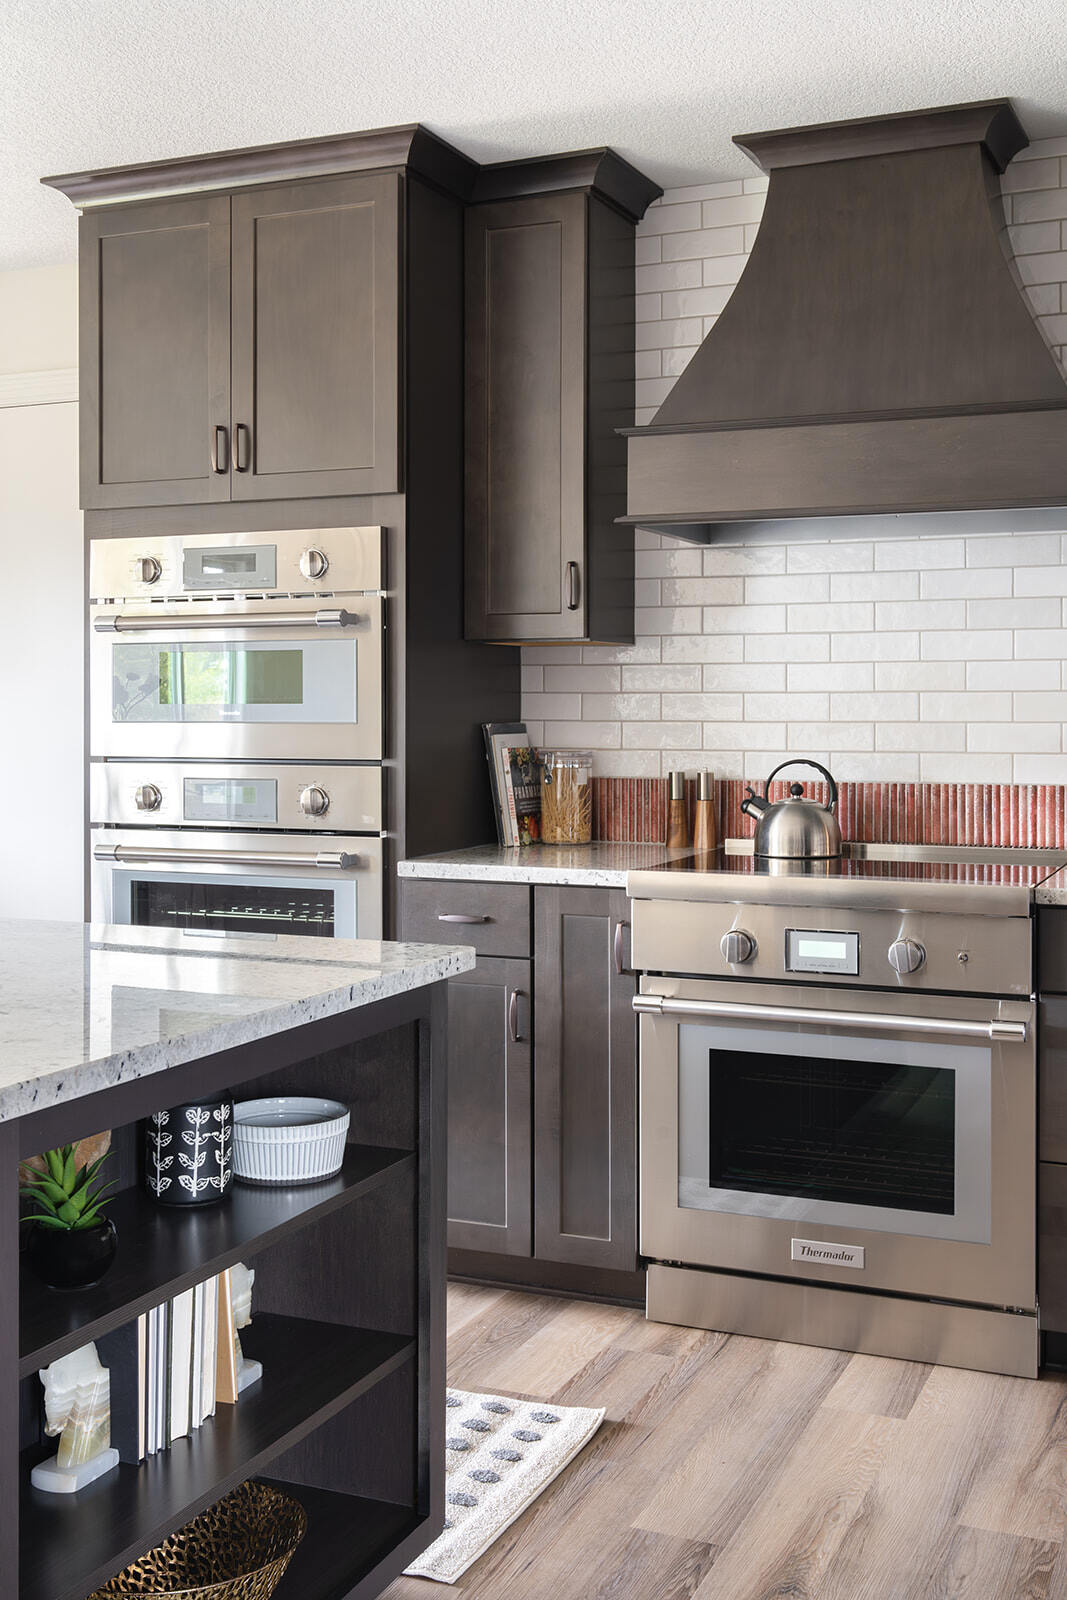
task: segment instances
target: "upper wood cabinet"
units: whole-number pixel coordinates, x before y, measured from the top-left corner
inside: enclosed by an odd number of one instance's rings
[[[362,174],[118,207],[86,214],[81,232],[82,504],[88,509],[387,492],[399,488],[399,351],[400,179],[394,172]]]
[[[229,499],[229,473],[214,471],[215,429],[226,461],[230,420],[230,197],[212,194],[88,213],[82,218],[80,240],[80,446],[82,505],[88,508],[193,503]]]
[[[393,174],[371,174],[239,193],[232,198],[232,286],[233,499],[256,499],[391,492],[398,488],[399,179]]]
[[[555,190],[487,200],[468,209],[466,229],[466,630],[468,639],[498,642],[633,642],[633,530],[614,521],[625,512],[626,444],[616,430],[633,424],[635,347],[634,223],[658,189],[613,156],[608,176],[627,181],[603,198],[594,185],[605,169],[602,153],[593,153],[593,168],[575,171],[575,159],[559,158],[559,174],[551,161],[498,169],[490,191],[498,195],[512,173],[516,183]]]

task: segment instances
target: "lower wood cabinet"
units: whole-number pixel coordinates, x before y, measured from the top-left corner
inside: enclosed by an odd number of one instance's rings
[[[534,893],[535,1011],[534,1149],[534,1253],[539,1259],[631,1271],[637,1266],[636,1020],[631,1004],[637,983],[625,966],[629,903],[622,890],[539,886]]]
[[[448,1243],[453,1250],[580,1268],[633,1272],[637,1266],[636,1022],[631,1005],[637,980],[629,968],[628,900],[621,890],[540,885],[520,891],[526,896],[525,922],[518,913],[516,885],[400,880],[401,938],[461,943],[476,938],[480,954],[477,968],[449,982]],[[533,961],[528,957],[531,914],[533,925]]]
[[[531,1255],[532,1235],[531,1200],[531,1064],[531,964],[529,960],[481,958],[476,969],[449,982],[448,1075],[448,1238],[450,1247],[525,1256]]]

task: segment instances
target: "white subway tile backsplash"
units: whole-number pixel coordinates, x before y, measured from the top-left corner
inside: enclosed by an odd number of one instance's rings
[[[971,567],[962,570],[942,569],[920,573],[920,595],[925,600],[995,597],[1010,597],[1012,593],[1013,572],[1010,567]]]
[[[1058,565],[1062,554],[1067,554],[1067,535],[1058,531],[1039,534],[1024,534],[984,535],[971,538],[968,542],[968,565],[1008,567],[1016,570],[1034,567],[1049,567]]]
[[[711,545],[703,550],[703,570],[706,576],[764,574],[780,574],[786,571],[787,546],[753,543],[732,545]]]
[[[824,604],[791,604],[788,608],[788,630],[797,632],[826,631],[830,632],[869,631],[874,625],[874,608],[872,604],[859,602],[832,602]]]
[[[756,632],[769,633],[783,633],[785,629],[786,606],[781,605],[708,605],[703,608],[703,628],[705,632],[713,632],[743,635]]]
[[[966,725],[960,722],[917,721],[913,718],[905,722],[883,721],[878,724],[876,730],[877,748],[882,751],[903,751],[940,752],[963,751],[966,747]]]
[[[744,600],[749,603],[783,602],[790,603],[821,602],[830,599],[830,577],[825,574],[787,574],[778,576],[755,575],[746,577],[744,581]]]
[[[787,560],[787,570],[794,572],[855,572],[870,571],[874,564],[874,543],[830,542],[799,542],[788,547]]]
[[[965,543],[963,539],[944,539],[931,537],[918,539],[887,539],[875,545],[875,567],[881,570],[910,570],[921,571],[941,567],[959,568],[965,564]]]
[[[970,690],[1041,690],[1058,689],[1060,685],[1061,664],[1059,658],[1052,660],[974,661],[966,664],[966,687]],[[938,670],[944,671],[946,664],[940,663]],[[945,683],[946,688],[954,686]]]
[[[935,692],[923,693],[920,698],[920,713],[923,721],[947,721],[951,720],[976,721],[1009,721],[1012,716],[1012,695],[1008,692],[988,691],[980,692],[965,691],[961,692]]]
[[[743,580],[739,577],[728,578],[684,577],[663,580],[663,603],[669,605],[693,605],[727,607],[740,607],[747,597],[744,584],[753,580]]]
[[[777,692],[785,690],[787,668],[783,663],[739,664],[724,664],[706,665],[703,670],[703,686],[705,690],[716,691]]]
[[[889,601],[912,600],[919,598],[920,586],[919,574],[907,571],[889,571],[882,570],[863,572],[836,572],[830,575],[830,597],[835,601]]]
[[[787,679],[790,692],[837,692],[860,691],[872,689],[874,680],[874,668],[869,661],[864,663],[789,663],[787,670]]]
[[[1026,597],[1014,600],[995,599],[966,601],[968,626],[978,629],[987,628],[1008,628],[1022,630],[1032,627],[1055,627],[1062,622],[1062,605],[1059,598]]]
[[[883,632],[870,633],[845,634],[831,638],[831,659],[835,661],[863,663],[918,659],[920,636],[917,632]]]
[[[844,517],[835,537],[800,523],[783,538],[766,530],[723,537],[702,548],[643,532],[637,535],[637,637],[634,646],[540,647],[523,651],[524,714],[533,739],[594,750],[594,770],[602,775],[650,776],[707,763],[721,775],[762,779],[777,760],[802,750],[853,780],[1067,782],[1067,518],[1056,531],[1013,533],[1007,513],[1002,533],[969,532],[962,518],[953,529],[915,537],[913,523],[866,538]],[[637,421],[649,422],[728,302],[757,234],[767,180],[756,177],[672,190],[649,210],[637,236]],[[1005,185],[1008,234],[1030,308],[1062,360],[1067,353],[1067,140],[1037,142],[1009,167]]]
[[[947,601],[921,601],[877,603],[875,609],[875,618],[877,629],[891,631],[897,629],[948,629],[965,627],[967,621],[966,602],[961,600]],[[987,602],[974,602],[981,605]]]
[[[825,633],[799,634],[793,633],[788,636],[788,651],[791,662],[827,662],[830,658],[830,635]],[[750,662],[775,662],[780,660],[782,652],[782,642],[774,635],[751,635],[745,640],[744,659]]]
[[[1013,633],[1008,629],[984,629],[971,628],[966,630],[923,631],[920,641],[920,654],[923,659],[957,661],[1010,659],[1013,653]]]

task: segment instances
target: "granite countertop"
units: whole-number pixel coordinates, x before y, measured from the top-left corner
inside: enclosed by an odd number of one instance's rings
[[[617,843],[597,841],[583,846],[534,845],[522,847],[479,846],[398,862],[398,876],[410,878],[592,886],[625,889],[629,871],[649,870],[675,859],[683,859],[692,855],[692,845],[672,850],[659,843]]]
[[[1067,867],[1053,874],[1036,888],[1034,895],[1035,902],[1039,905],[1060,906],[1067,906]]]
[[[474,952],[468,947],[260,935],[207,936],[162,929],[0,919],[0,1122],[184,1063],[423,986],[474,968]]]

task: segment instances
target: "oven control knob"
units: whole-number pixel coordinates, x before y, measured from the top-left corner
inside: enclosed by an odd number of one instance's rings
[[[150,812],[158,810],[162,801],[162,793],[159,787],[152,783],[147,783],[137,787],[134,793],[135,804],[138,810]]]
[[[912,939],[903,938],[895,941],[889,946],[888,959],[891,966],[898,975],[910,975],[921,969],[926,960],[926,950],[922,944]]]
[[[757,942],[754,936],[743,930],[735,929],[724,934],[720,942],[720,948],[724,959],[732,966],[746,963],[753,959],[757,952]]]
[[[138,558],[135,564],[136,574],[140,581],[146,584],[153,584],[160,578],[162,570],[161,561],[155,556],[150,555]]]
[[[306,816],[323,816],[330,806],[330,798],[328,794],[320,785],[309,785],[302,790],[299,799],[300,810]]]
[[[305,578],[314,579],[321,579],[328,570],[329,563],[328,558],[324,552],[318,549],[311,548],[303,551],[299,559],[299,568]]]

